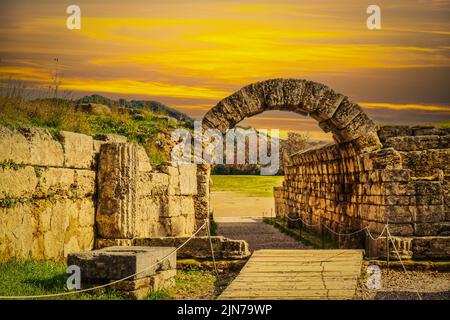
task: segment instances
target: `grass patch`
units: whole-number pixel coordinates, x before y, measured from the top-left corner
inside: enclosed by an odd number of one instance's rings
[[[261,197],[273,197],[273,187],[277,186],[281,186],[284,176],[270,176],[248,175],[213,175],[211,176],[213,183],[210,190],[215,191],[231,191],[246,195],[246,196]]]
[[[195,267],[191,267],[184,270],[177,270],[177,274],[175,277],[176,287],[157,291],[150,294],[144,299],[148,300],[167,300],[190,299],[211,299],[215,298],[217,277],[211,271],[203,271]]]
[[[16,296],[41,295],[68,292],[66,285],[67,276],[66,271],[66,264],[61,262],[37,261],[28,261],[24,262],[18,261],[0,262],[0,295],[5,296]],[[96,291],[57,297],[51,297],[47,299],[65,299],[88,300],[111,300],[124,299],[121,295],[113,290],[107,289],[101,289]]]
[[[0,296],[19,296],[42,295],[68,292],[66,285],[67,278],[66,269],[66,264],[62,262],[36,261],[9,261],[0,263]],[[192,266],[182,270],[178,270],[175,278],[176,284],[176,288],[165,289],[153,292],[146,297],[147,300],[184,299],[214,299],[232,279],[237,271],[233,272],[223,272],[217,277],[212,270],[202,270],[200,267]],[[118,292],[112,289],[105,288],[94,291],[83,293],[79,293],[58,297],[51,297],[47,299],[94,300],[125,300],[126,298]]]
[[[157,166],[170,158],[169,151],[164,146],[170,138],[170,132],[177,127],[185,128],[186,124],[182,122],[176,122],[171,119],[162,119],[162,114],[146,109],[133,110],[136,114],[125,112],[117,106],[110,106],[111,112],[107,114],[100,114],[88,113],[77,110],[75,100],[47,98],[30,100],[25,99],[20,91],[13,88],[5,90],[0,90],[0,126],[12,128],[37,127],[48,129],[55,138],[60,131],[70,131],[94,136],[101,134],[118,134],[127,137],[130,142],[135,142],[144,146],[152,164]],[[0,166],[5,167],[16,166],[16,164],[3,162]]]
[[[11,160],[5,160],[1,162],[0,163],[0,168],[3,169],[11,169],[17,171],[17,170],[25,168],[26,165],[22,163],[16,163]]]
[[[278,217],[276,218],[264,218],[264,222],[275,227],[283,233],[300,242],[315,249],[320,249],[323,247],[326,249],[334,249],[339,247],[338,241],[337,242],[327,235],[324,235],[324,242],[322,247],[322,236],[320,233],[308,228],[304,227],[294,229],[286,227],[286,221],[283,219]]]

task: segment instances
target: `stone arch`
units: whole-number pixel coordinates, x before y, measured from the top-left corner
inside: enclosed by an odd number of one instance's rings
[[[250,117],[269,110],[281,110],[294,112],[303,115],[308,115],[317,120],[320,127],[326,132],[332,132],[333,138],[338,144],[351,143],[359,153],[372,151],[381,148],[381,144],[377,134],[377,129],[375,124],[359,105],[352,102],[344,95],[337,93],[325,85],[302,79],[271,79],[248,85],[222,100],[214,107],[207,112],[203,119],[203,128],[218,128],[223,134],[245,118]]]

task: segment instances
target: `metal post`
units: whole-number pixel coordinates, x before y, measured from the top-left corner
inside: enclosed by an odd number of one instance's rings
[[[386,219],[386,249],[387,267],[387,273],[389,276],[389,264],[390,260],[389,253],[389,247],[390,233],[388,231],[388,219]]]
[[[321,235],[322,249],[324,249],[325,248],[324,237],[323,219],[322,216],[320,219],[321,223],[321,227],[320,225],[321,231]]]

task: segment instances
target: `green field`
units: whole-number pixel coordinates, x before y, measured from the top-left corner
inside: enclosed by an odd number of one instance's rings
[[[248,175],[213,175],[211,176],[213,183],[211,187],[211,191],[231,191],[255,197],[273,197],[273,187],[277,186],[281,186],[284,176],[270,176]]]

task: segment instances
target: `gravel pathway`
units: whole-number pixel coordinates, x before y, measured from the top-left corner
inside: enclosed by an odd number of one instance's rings
[[[446,272],[428,271],[408,271],[408,275],[402,270],[390,270],[389,274],[384,267],[381,274],[381,288],[378,290],[370,290],[366,288],[367,275],[360,282],[356,292],[355,299],[368,300],[415,300],[419,299],[416,290],[418,290],[423,300],[450,300],[450,273]]]
[[[243,217],[218,217],[214,219],[218,226],[217,233],[231,239],[244,240],[248,242],[251,251],[262,249],[307,249],[308,247],[286,235],[285,235],[272,226],[262,222],[262,218],[251,217],[247,218]]]

